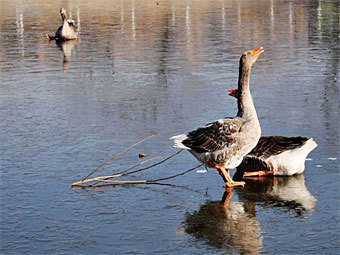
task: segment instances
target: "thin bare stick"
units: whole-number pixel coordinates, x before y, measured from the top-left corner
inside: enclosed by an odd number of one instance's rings
[[[138,164],[123,171],[116,174],[124,174],[133,169],[137,167],[153,160],[161,158],[162,157],[159,156],[151,158],[139,163]]]
[[[122,176],[122,175],[130,170],[131,170],[139,166],[151,161],[155,159],[162,158],[158,156],[159,157],[154,157],[141,162],[136,165],[129,168],[125,170],[114,175],[108,176],[107,178],[103,178],[106,179],[114,178],[118,177]],[[97,182],[92,185],[95,185],[99,182]]]
[[[146,184],[147,182],[147,180],[143,180],[129,181],[121,181],[117,180],[111,181],[113,180],[108,180],[98,179],[99,182],[111,183],[124,184]]]
[[[147,167],[142,168],[132,171],[128,172],[128,170],[130,170],[134,168],[147,162],[160,157],[155,157],[148,160],[142,162],[135,166],[123,171],[111,176],[106,177],[108,178],[102,178],[105,179],[109,179],[128,175],[139,172],[149,169],[163,163],[168,160],[177,155],[184,150],[182,149],[177,152],[158,162],[151,165]],[[95,184],[92,185],[96,185],[96,182]]]
[[[89,182],[96,181],[93,185],[95,185],[102,181],[103,180],[120,177],[121,176],[125,176],[134,173],[149,169],[162,163],[170,159],[176,155],[183,151],[184,150],[181,150],[177,152],[158,162],[152,165],[143,168],[128,172],[130,170],[138,166],[148,162],[154,159],[161,158],[159,157],[154,157],[150,159],[144,161],[128,169],[113,175],[97,177],[90,179],[85,179],[81,181],[72,183],[72,187],[76,186],[77,185],[84,184]],[[99,178],[100,180],[97,179]]]
[[[72,187],[82,186],[80,185],[83,184],[95,181],[96,183],[100,182],[116,184],[158,184],[159,181],[162,181],[170,179],[183,175],[196,169],[202,166],[204,164],[202,163],[190,169],[178,174],[166,177],[153,180],[146,180],[126,181],[122,181],[114,180],[116,181],[108,180],[106,179],[111,178],[117,177],[116,175],[108,176],[101,176],[90,179],[85,180],[73,183],[72,182]]]
[[[122,175],[111,175],[109,176],[101,176],[93,178],[80,181],[72,183],[72,187],[78,185],[87,183],[100,180],[105,179],[119,177]]]
[[[125,172],[138,166],[148,162],[154,159],[160,158],[158,157],[153,157],[153,158],[146,160],[124,171],[113,175],[104,176],[94,177],[96,178],[87,179],[80,181],[72,183],[72,187],[75,186],[82,184],[83,184],[90,182],[95,181],[97,182],[92,185],[96,185],[97,183],[103,181],[101,180],[106,180],[112,178],[116,178],[122,176]]]
[[[77,185],[73,187],[75,188],[92,189],[97,189],[108,188],[113,187],[126,185],[127,184],[111,183],[103,183],[105,184],[95,185]],[[175,187],[183,188],[183,187],[187,188],[184,186],[180,186],[172,184],[166,183],[144,183],[147,184],[160,185],[164,186]]]
[[[90,177],[90,176],[102,167],[111,161],[127,151],[134,147],[151,138],[157,135],[159,135],[159,132],[157,132],[145,138],[144,138],[136,143],[128,147],[117,153],[112,156],[107,160],[95,169],[82,180],[83,181]]]
[[[183,175],[196,169],[202,166],[203,165],[205,164],[203,163],[201,164],[200,164],[190,169],[178,174],[167,177],[157,179],[153,180],[147,180],[147,184],[158,183],[156,182],[166,180],[170,179]]]
[[[116,181],[109,180],[105,180],[99,179],[96,181],[101,182],[112,184],[126,185],[127,184],[147,184],[147,181],[146,180],[130,181],[122,181],[114,180]],[[97,186],[91,186],[93,185],[87,186],[83,186],[79,184],[74,184],[73,187],[91,187],[95,188]]]
[[[175,156],[182,152],[185,149],[182,149],[177,152],[158,162],[151,165],[147,167],[141,168],[133,171],[127,172],[121,175],[123,176],[135,173],[146,170],[161,164]]]

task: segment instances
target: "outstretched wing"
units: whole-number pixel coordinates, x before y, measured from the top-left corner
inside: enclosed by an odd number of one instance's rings
[[[271,156],[279,154],[285,151],[286,151],[301,147],[308,139],[309,138],[303,137],[294,137],[272,136],[264,136],[262,137],[261,137],[257,145],[256,146],[248,155],[252,155],[257,157],[261,157],[265,159]]]
[[[182,141],[182,144],[198,153],[211,152],[220,150],[224,150],[233,146],[236,142],[235,138],[235,134],[239,131],[242,124],[241,118],[233,118],[229,119],[221,119],[215,122],[209,124],[202,128],[198,128],[197,130],[189,132],[186,139]]]

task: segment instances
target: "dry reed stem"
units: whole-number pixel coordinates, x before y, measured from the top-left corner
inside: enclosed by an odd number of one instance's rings
[[[159,132],[157,132],[143,139],[128,147],[117,153],[112,156],[107,160],[95,169],[82,180],[83,181],[90,177],[90,176],[102,167],[111,161],[127,151],[143,142],[157,135],[159,135]]]
[[[132,180],[125,181],[114,180],[116,181],[108,180],[106,179],[110,178],[114,178],[122,175],[116,176],[118,175],[105,176],[101,176],[94,178],[72,183],[72,187],[87,187],[81,185],[84,184],[95,181],[96,183],[94,184],[101,182],[113,184],[157,184],[159,180],[160,181],[171,179],[185,174],[194,170],[200,167],[205,164],[202,163],[190,169],[178,174],[166,177],[153,180],[141,180],[131,181]]]
[[[106,179],[120,177],[121,175],[122,174],[117,174],[115,175],[105,176],[101,176],[93,178],[80,181],[72,183],[72,187],[78,185],[87,183],[95,181],[100,182],[104,179],[104,180]]]
[[[114,175],[105,176],[101,176],[90,179],[84,179],[81,181],[72,183],[72,187],[77,185],[84,184],[90,182],[95,181],[97,182],[92,185],[96,185],[99,182],[101,182],[108,179],[115,178],[122,176],[125,176],[130,174],[135,173],[146,170],[153,167],[158,165],[168,160],[178,154],[184,150],[181,150],[160,161],[152,165],[143,168],[128,172],[130,170],[131,170],[136,167],[155,159],[159,158],[161,157],[154,157],[150,159],[144,161],[126,170],[121,172]]]
[[[106,176],[101,176],[96,178],[88,179],[86,180],[73,183],[72,182],[72,187],[80,186],[85,187],[81,185],[83,184],[95,181],[98,183],[99,182],[101,182],[113,184],[147,184],[147,180],[126,181],[114,180],[107,180],[103,179],[108,177]]]
[[[129,181],[122,181],[116,180],[114,181],[110,180],[98,179],[99,182],[109,183],[124,184],[146,184],[147,182],[147,180],[143,180]]]
[[[159,156],[155,157],[154,157],[141,162],[123,171],[117,173],[117,174],[126,175],[130,174],[132,172],[128,172],[131,170],[146,163],[156,159],[162,158]]]
[[[107,177],[107,178],[104,176],[103,179],[106,179],[114,178],[130,174],[130,172],[127,172],[139,166],[151,161],[155,159],[162,158],[158,156],[159,157],[154,157],[141,162],[136,165],[125,170],[114,175],[108,176]],[[99,182],[97,182],[92,185],[95,185]]]
[[[154,159],[159,157],[153,158],[140,163],[126,170],[114,175],[104,176],[99,176],[94,178],[88,179],[89,177],[102,167],[111,161],[130,149],[143,142],[159,134],[159,131],[133,144],[119,152],[110,157],[110,158],[100,165],[89,174],[82,180],[77,182],[72,183],[72,187],[87,187],[82,185],[91,182],[95,182],[94,186],[95,185],[101,182],[113,184],[153,184],[159,181],[170,179],[178,176],[183,175],[203,165],[201,164],[184,172],[174,175],[163,178],[152,180],[141,180],[133,181],[129,180],[127,181],[111,180],[107,180],[109,179],[127,175],[145,170],[161,164],[183,151],[183,149],[156,163],[150,166],[138,169],[133,171],[128,171],[136,167]]]
[[[126,185],[127,184],[148,184],[147,181],[147,180],[128,181],[122,181],[116,180],[116,181],[100,179],[101,178],[95,178],[97,182],[102,182],[112,184]],[[74,183],[73,182],[72,187],[83,187],[81,188],[88,187],[97,187],[95,186],[84,186],[80,184]]]

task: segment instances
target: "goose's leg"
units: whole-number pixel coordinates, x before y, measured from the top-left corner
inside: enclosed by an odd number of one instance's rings
[[[227,182],[226,185],[229,189],[230,188],[236,186],[242,186],[242,188],[245,184],[245,182],[241,181],[236,181],[238,182],[233,181],[229,174],[229,170],[228,168],[228,173],[230,180],[230,182]]]
[[[259,176],[272,175],[276,173],[277,171],[278,173],[278,169],[273,169],[275,170],[264,170],[252,172],[245,172],[243,173],[243,177],[255,176]]]
[[[226,175],[225,174],[221,169],[214,167],[219,173],[222,178],[224,182],[225,183],[229,182],[228,176]]]
[[[216,169],[222,177],[223,180],[228,188],[236,186],[244,186],[245,184],[245,182],[234,182],[231,177],[229,173],[229,169],[225,169],[224,167],[217,165],[209,161],[208,160],[208,165],[211,167]]]
[[[278,179],[274,177],[274,178],[263,176],[257,176],[255,177],[246,177],[247,180],[257,181],[261,182],[262,180],[262,182],[268,180],[273,181],[271,182],[275,185],[278,185],[279,183]]]
[[[46,38],[49,40],[55,40],[55,36],[51,36],[48,34],[46,34]]]
[[[228,190],[224,192],[221,203],[222,210],[225,211],[227,210],[229,203],[233,194],[233,190],[231,189],[226,189]]]

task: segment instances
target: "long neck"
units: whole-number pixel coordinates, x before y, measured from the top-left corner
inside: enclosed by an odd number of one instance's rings
[[[249,85],[251,66],[249,66],[240,61],[239,73],[238,88],[238,111],[237,116],[240,117],[247,119],[252,119],[255,117],[257,120],[257,116],[255,108],[252,97],[250,91]]]
[[[63,24],[68,23],[67,20],[67,16],[68,15],[64,14],[62,16],[61,14]]]

